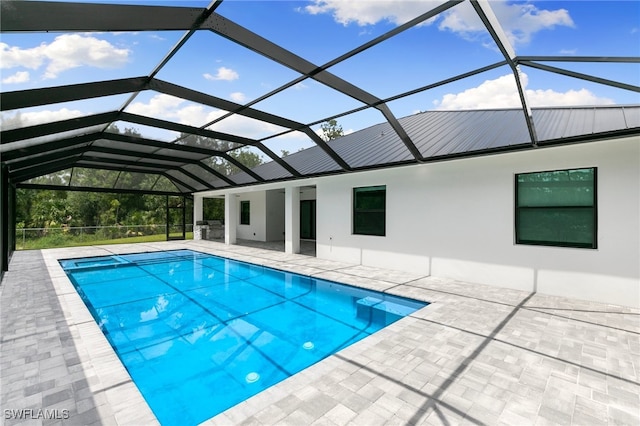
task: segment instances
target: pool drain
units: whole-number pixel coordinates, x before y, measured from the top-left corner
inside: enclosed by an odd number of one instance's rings
[[[246,375],[245,379],[247,383],[253,383],[259,380],[260,376],[258,373],[254,372],[251,372]]]

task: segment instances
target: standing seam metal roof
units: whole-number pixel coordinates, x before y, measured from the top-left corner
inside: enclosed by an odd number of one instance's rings
[[[517,108],[506,110],[430,111],[403,118],[399,120],[414,141],[426,160],[455,156],[480,154],[489,151],[531,147],[524,119]],[[537,126],[540,145],[561,142],[566,138],[581,137],[584,142],[618,135],[640,134],[640,106],[599,106],[595,107],[541,108],[532,111]],[[342,137],[329,142],[330,146],[356,169],[367,169],[380,166],[414,162],[399,138],[386,122]],[[286,157],[293,164],[302,163],[321,164],[325,153],[316,146]],[[336,172],[335,167],[316,168],[316,174],[322,174]],[[267,163],[254,169],[259,170],[271,167],[273,163]]]

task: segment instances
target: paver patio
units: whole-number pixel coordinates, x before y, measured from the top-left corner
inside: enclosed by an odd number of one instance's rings
[[[346,424],[363,425],[386,424],[565,424],[588,425],[611,424],[640,425],[640,311],[629,308],[568,299],[330,261],[249,247],[231,246],[206,240],[92,247],[15,252],[0,287],[0,373],[2,417],[5,424],[151,424],[157,421],[63,272],[56,259],[109,254],[186,248],[432,302],[428,306],[209,420],[207,424]],[[40,409],[58,415],[58,419],[33,419]],[[17,414],[22,408],[34,410],[21,418]]]

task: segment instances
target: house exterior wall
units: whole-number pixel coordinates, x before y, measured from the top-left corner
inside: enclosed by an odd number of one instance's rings
[[[280,241],[284,240],[285,224],[285,197],[284,190],[270,190],[265,192],[266,208],[266,230],[265,228],[266,241]]]
[[[250,192],[240,192],[236,193],[237,221],[236,234],[239,239],[262,241],[283,241],[285,238],[285,198],[284,189],[280,188],[276,189],[260,190],[259,187],[252,187]],[[250,201],[250,225],[241,225],[239,216],[240,214],[240,201]],[[315,199],[315,190],[312,188],[308,188],[301,192],[301,198],[308,199]],[[199,195],[195,198],[201,199],[203,197]]]
[[[267,219],[266,208],[266,191],[255,191],[253,192],[238,193],[236,197],[237,219],[236,238],[241,239],[259,241],[266,241],[266,223]],[[240,201],[250,201],[250,216],[249,225],[244,225],[240,224]]]
[[[316,188],[314,187],[305,187],[300,189],[300,201],[315,200],[316,200]]]
[[[269,191],[293,187],[305,188],[300,199],[317,199],[316,253],[319,258],[408,271],[490,285],[640,308],[640,136],[621,139],[564,146],[369,171],[209,192],[212,196],[230,193],[235,198],[238,216],[240,200],[251,200],[251,225],[237,225],[237,238],[264,241],[277,211],[269,212]],[[598,249],[587,249],[515,245],[515,173],[598,167]],[[352,235],[352,193],[354,187],[386,185],[386,236]]]
[[[410,271],[473,282],[562,296],[640,307],[640,137],[558,147],[326,177],[317,180],[317,257],[321,258]],[[518,245],[514,244],[514,180],[517,173],[588,167],[598,166],[598,249],[585,249]],[[354,187],[386,185],[386,237],[352,235],[352,191]]]

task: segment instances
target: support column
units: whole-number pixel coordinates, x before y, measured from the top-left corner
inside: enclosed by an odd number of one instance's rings
[[[194,194],[193,199],[194,217],[194,221],[202,221],[203,219],[203,201],[204,197],[202,195]]]
[[[235,194],[231,194],[227,193],[225,196],[225,244],[229,245],[236,244],[236,231],[238,220],[238,204],[237,199]]]
[[[194,222],[193,232],[194,240],[201,240],[202,238],[201,225],[197,225],[198,222],[203,220],[203,197],[197,194],[193,194],[193,214]]]
[[[15,220],[15,218],[10,216],[10,212],[9,203],[10,199],[9,194],[9,188],[8,167],[4,164],[0,166],[0,278],[3,272],[8,270],[9,256],[10,251],[9,236],[10,229],[9,220]]]
[[[285,253],[300,253],[300,187],[287,187],[285,190]]]

